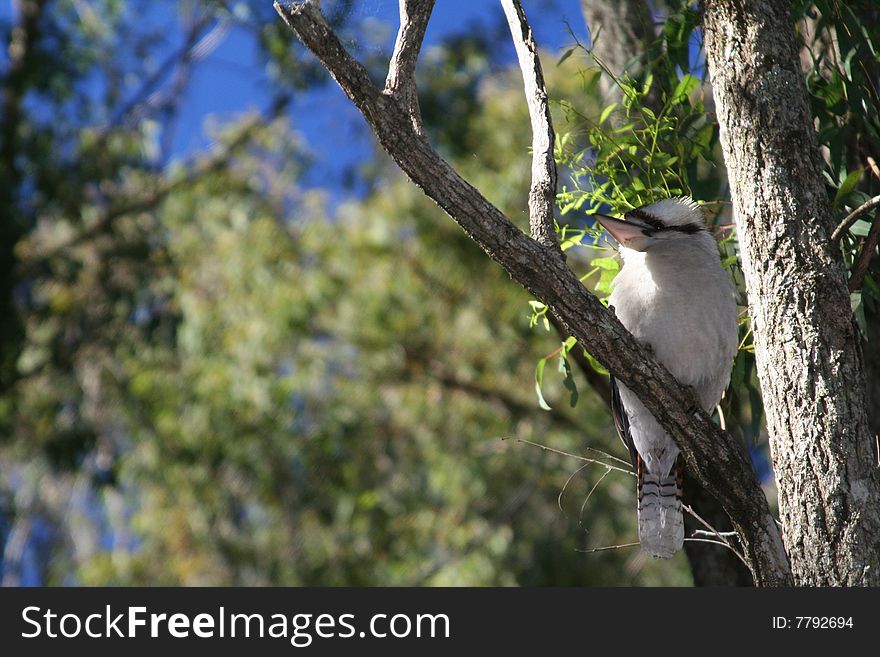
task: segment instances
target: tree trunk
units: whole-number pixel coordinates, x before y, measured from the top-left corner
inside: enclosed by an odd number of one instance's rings
[[[592,50],[600,60],[604,61],[617,76],[629,69],[641,67],[638,58],[655,37],[655,30],[650,9],[646,0],[581,0],[581,8],[590,33]],[[602,92],[607,93],[612,90],[618,91],[607,76],[603,76],[600,81]]]
[[[806,585],[880,585],[880,477],[866,415],[866,392],[859,333],[852,319],[846,273],[839,250],[828,242],[834,225],[821,176],[819,151],[799,62],[789,3],[772,0],[703,0],[703,30],[738,232],[775,473],[785,541],[796,583]]]

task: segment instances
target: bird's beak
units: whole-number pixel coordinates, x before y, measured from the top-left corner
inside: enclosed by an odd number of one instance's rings
[[[592,216],[610,233],[621,246],[631,248],[634,241],[644,239],[646,236],[645,232],[646,227],[634,222],[626,221],[599,214],[593,214]]]

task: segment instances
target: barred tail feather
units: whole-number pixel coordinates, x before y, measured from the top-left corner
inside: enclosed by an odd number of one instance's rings
[[[684,534],[684,526],[681,505],[682,483],[680,475],[681,467],[677,458],[667,477],[648,472],[640,456],[637,463],[638,485],[638,519],[639,537],[642,548],[652,556],[666,558],[672,557],[683,546]]]

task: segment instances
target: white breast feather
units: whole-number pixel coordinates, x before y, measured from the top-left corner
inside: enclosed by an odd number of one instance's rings
[[[650,345],[657,357],[681,383],[695,387],[705,411],[710,412],[719,401],[728,382],[737,345],[736,308],[733,285],[720,263],[714,241],[707,233],[687,246],[675,243],[639,252],[623,249],[624,265],[615,280],[610,302],[620,320],[640,342]],[[668,474],[679,451],[672,440],[639,401],[625,386],[621,386],[621,399],[626,410],[634,443],[649,471],[662,476]]]

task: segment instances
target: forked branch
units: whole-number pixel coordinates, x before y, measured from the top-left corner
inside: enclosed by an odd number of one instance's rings
[[[415,76],[416,65],[430,16],[436,0],[401,0],[399,4],[400,18],[400,26],[390,62],[386,82],[385,93],[397,98],[410,115],[414,130],[421,135],[423,131]]]
[[[379,141],[407,176],[443,209],[493,259],[548,308],[568,334],[573,336],[626,386],[633,391],[678,444],[694,476],[718,498],[742,538],[743,550],[758,585],[791,585],[791,573],[778,528],[742,445],[717,427],[699,407],[692,390],[684,388],[672,376],[581,283],[566,265],[558,247],[541,239],[546,221],[534,240],[525,234],[435,152],[412,121],[411,106],[406,100],[376,89],[363,67],[348,54],[326,22],[315,1],[285,6],[276,1],[275,8],[301,41],[319,59],[364,116]],[[521,36],[530,33],[521,6],[516,13]],[[538,75],[523,73],[537,83]],[[411,45],[398,50],[414,52]],[[539,99],[534,106],[543,113]]]

